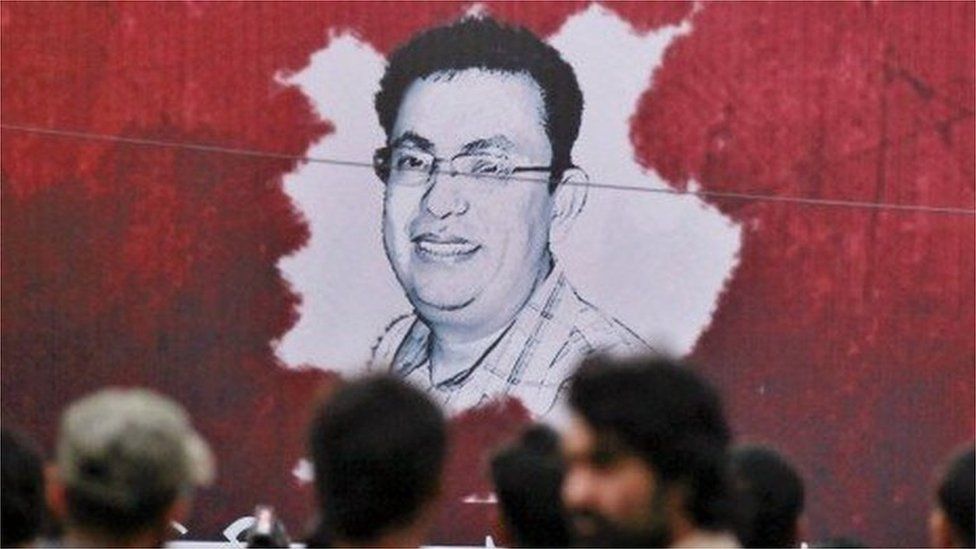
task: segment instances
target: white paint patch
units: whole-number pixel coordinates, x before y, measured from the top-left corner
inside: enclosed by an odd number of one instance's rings
[[[581,295],[606,313],[616,317],[658,349],[683,354],[689,352],[710,321],[724,283],[736,266],[742,228],[697,197],[590,188],[586,207],[567,237],[552,244],[556,255]],[[383,188],[370,169],[308,163],[285,177],[285,190],[308,220],[312,235],[306,247],[279,262],[283,274],[301,296],[300,319],[276,346],[277,355],[289,368],[306,365],[348,373],[357,372],[368,359],[371,346],[391,319],[411,310],[384,256],[380,232]],[[575,69],[586,101],[580,137],[574,150],[574,161],[588,172],[591,182],[661,189],[669,188],[659,176],[638,166],[629,137],[631,116],[672,40],[691,31],[689,22],[640,36],[607,9],[595,5],[569,19],[551,42]],[[384,56],[349,35],[334,36],[327,48],[314,54],[307,68],[282,80],[299,87],[310,99],[321,117],[334,123],[336,131],[310,146],[307,156],[369,162],[374,149],[385,141],[371,103],[384,67]]]
[[[301,458],[292,469],[292,476],[301,484],[310,484],[314,479],[314,465],[307,459]]]
[[[311,236],[306,246],[292,256],[282,259],[279,265],[285,277],[302,297],[299,320],[277,346],[278,357],[288,366],[310,365],[349,373],[357,370],[368,358],[371,346],[394,315],[411,310],[383,252],[381,237],[382,201],[383,185],[369,168],[308,163],[286,176],[284,189],[308,220]],[[383,145],[385,137],[376,117],[372,101],[386,62],[381,54],[349,35],[334,36],[327,48],[314,54],[308,67],[284,81],[298,86],[309,98],[321,117],[332,122],[336,131],[313,144],[306,153],[308,157],[353,160],[369,163],[375,148]]]

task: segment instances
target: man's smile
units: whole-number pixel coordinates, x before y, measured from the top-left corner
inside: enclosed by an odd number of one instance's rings
[[[457,263],[468,260],[481,249],[481,245],[470,241],[462,237],[453,235],[442,235],[429,232],[425,232],[416,236],[411,239],[414,245],[414,252],[421,259],[426,261],[448,263]]]

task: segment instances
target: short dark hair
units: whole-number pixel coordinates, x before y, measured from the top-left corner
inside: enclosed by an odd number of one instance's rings
[[[516,544],[523,547],[567,547],[570,543],[570,532],[567,514],[562,503],[561,492],[564,470],[558,436],[554,430],[543,425],[535,425],[526,429],[517,441],[498,452],[491,460],[491,473],[502,514]]]
[[[442,412],[425,394],[398,379],[388,376],[375,376],[353,381],[338,389],[316,412],[309,432],[309,448],[315,472],[315,484],[321,512],[319,530],[314,536],[316,543],[326,543],[328,539],[368,543],[383,534],[410,523],[439,490],[446,449],[446,428]]]
[[[691,366],[666,357],[648,357],[624,359],[596,356],[585,360],[572,380],[569,395],[569,406],[601,437],[640,457],[652,470],[661,487],[680,485],[687,492],[686,511],[700,528],[717,529],[730,525],[731,509],[727,470],[727,449],[731,436],[717,391],[691,370]]]
[[[87,529],[118,538],[125,538],[157,524],[179,495],[176,489],[150,493],[146,486],[139,486],[140,490],[145,494],[138,499],[130,502],[125,506],[107,502],[68,486],[65,494],[70,524],[75,524]],[[153,480],[148,478],[145,484],[150,484]]]
[[[937,491],[938,504],[946,515],[954,532],[967,547],[976,546],[976,536],[973,531],[976,526],[976,504],[974,504],[974,478],[976,478],[976,448],[970,447],[956,455],[950,462],[939,484]]]
[[[469,69],[528,75],[540,86],[545,107],[545,129],[552,148],[553,180],[558,181],[563,171],[572,165],[571,151],[578,136],[583,106],[583,97],[574,71],[555,48],[545,43],[526,28],[502,24],[489,17],[472,17],[468,16],[449,25],[432,28],[415,36],[392,54],[375,98],[375,107],[381,124],[388,137],[393,129],[405,91],[414,81],[442,72],[453,73]]]
[[[2,499],[2,528],[0,528],[0,546],[9,547],[24,545],[32,541],[39,535],[45,514],[44,485],[41,459],[38,452],[33,446],[20,436],[4,429],[0,434],[0,464],[2,471],[1,491]]]
[[[797,521],[804,508],[804,485],[801,477],[786,459],[771,448],[755,445],[735,447],[731,454],[731,470],[737,498],[738,520],[737,534],[744,547],[793,547],[797,545]]]

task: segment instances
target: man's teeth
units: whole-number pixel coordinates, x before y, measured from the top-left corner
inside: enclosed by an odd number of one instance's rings
[[[417,245],[420,250],[431,255],[447,257],[469,254],[475,251],[480,246],[467,242],[436,242],[425,240],[418,240]]]

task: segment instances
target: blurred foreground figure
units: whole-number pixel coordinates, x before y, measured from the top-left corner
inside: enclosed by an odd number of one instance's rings
[[[564,473],[559,438],[556,432],[542,425],[536,425],[526,430],[518,440],[495,455],[491,463],[491,472],[497,496],[501,521],[506,535],[505,544],[520,547],[566,547],[570,542],[568,519],[560,495]]]
[[[21,437],[4,429],[0,434],[0,445],[2,452],[0,463],[2,470],[2,486],[0,492],[2,496],[2,520],[0,530],[0,547],[14,547],[29,546],[35,542],[40,532],[44,516],[44,485],[41,459],[37,451]]]
[[[320,512],[318,528],[306,544],[311,547],[344,546],[387,547],[417,547],[424,543],[436,514],[436,502],[440,493],[446,449],[446,427],[442,412],[424,393],[395,378],[385,376],[364,378],[341,387],[317,411],[309,432],[309,448],[315,470],[315,483]]]
[[[931,514],[929,523],[930,529],[930,539],[932,547],[976,547],[976,540],[974,534],[974,523],[976,523],[976,504],[974,504],[974,484],[976,484],[976,450],[971,446],[954,457],[948,464],[937,489],[936,505]]]
[[[171,524],[188,519],[190,501],[194,488],[212,481],[214,468],[212,455],[206,443],[193,428],[185,411],[174,401],[148,390],[109,389],[98,392],[71,405],[63,415],[57,446],[57,467],[49,494],[51,508],[64,519],[65,533],[61,545],[71,547],[161,547],[175,531]]]
[[[804,506],[804,485],[800,476],[785,458],[772,449],[760,446],[744,446],[733,449],[731,456],[731,465],[733,482],[737,497],[737,509],[739,517],[738,536],[744,547],[799,547],[800,540],[799,523]]]
[[[567,466],[562,495],[572,518],[579,546],[707,547],[738,547],[737,541],[728,529],[731,525],[731,507],[726,470],[730,434],[717,393],[683,364],[660,358],[617,360],[599,356],[585,361],[573,379],[568,395],[572,418],[563,443]]]

